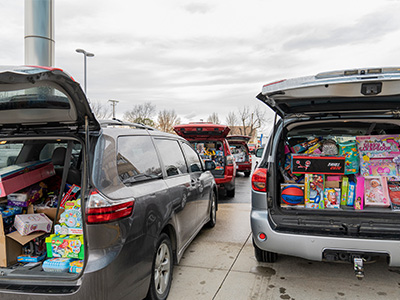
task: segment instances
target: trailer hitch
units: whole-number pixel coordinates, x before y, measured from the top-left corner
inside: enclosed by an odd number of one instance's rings
[[[360,280],[362,280],[364,277],[364,267],[363,265],[364,259],[360,257],[353,257],[354,269],[356,277]]]

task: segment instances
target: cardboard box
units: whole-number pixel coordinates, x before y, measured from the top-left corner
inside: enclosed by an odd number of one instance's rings
[[[7,267],[16,263],[17,263],[17,257],[22,254],[22,246],[34,239],[45,234],[45,233],[41,232],[35,233],[25,236],[20,235],[17,231],[15,231],[7,235],[4,234],[3,219],[0,213],[0,267]]]
[[[64,211],[64,208],[59,208],[58,216],[56,219],[56,216],[57,208],[48,207],[44,207],[36,206],[35,209],[36,213],[43,213],[49,218],[54,221],[55,220],[57,221],[54,223],[58,223],[60,216]]]

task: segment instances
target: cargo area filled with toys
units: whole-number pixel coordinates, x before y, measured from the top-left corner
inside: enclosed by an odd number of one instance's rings
[[[200,156],[203,160],[213,160],[216,166],[212,173],[215,175],[223,175],[225,167],[225,157],[222,142],[218,141],[191,141],[192,146],[196,149]]]
[[[283,209],[346,211],[389,213],[400,212],[400,134],[391,134],[394,128],[384,124],[364,124],[360,122],[353,129],[351,124],[345,124],[341,127],[322,126],[318,129],[307,127],[298,127],[289,132],[281,142],[283,151],[279,158],[280,194],[279,206]]]
[[[84,246],[80,192],[80,178],[73,182],[67,174],[69,168],[64,173],[63,166],[75,164],[79,161],[80,144],[64,143],[57,141],[29,141],[25,142],[5,142],[0,145],[0,155],[10,148],[16,149],[12,156],[11,165],[0,167],[0,272],[8,276],[40,276],[75,277],[83,269],[84,251]],[[21,163],[17,160],[27,160],[28,162]],[[73,154],[68,159],[66,153]],[[66,147],[72,147],[69,151]],[[54,157],[55,152],[58,157]]]

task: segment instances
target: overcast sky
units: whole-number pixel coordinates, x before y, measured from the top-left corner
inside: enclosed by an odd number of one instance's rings
[[[64,69],[83,85],[83,55],[75,52],[78,47],[94,53],[95,57],[87,59],[87,94],[89,98],[110,105],[106,100],[113,99],[120,101],[116,108],[118,118],[135,105],[150,102],[156,106],[157,111],[174,109],[183,122],[204,120],[215,111],[223,122],[230,111],[237,111],[244,106],[257,107],[266,111],[266,117],[272,113],[254,97],[261,91],[262,84],[281,79],[315,74],[319,72],[361,67],[400,66],[400,2],[396,0],[340,0],[330,1],[292,0],[288,1],[250,0],[149,0],[143,1],[121,0],[112,1],[96,0],[55,0],[55,66]],[[0,64],[24,65],[24,0],[0,0]]]

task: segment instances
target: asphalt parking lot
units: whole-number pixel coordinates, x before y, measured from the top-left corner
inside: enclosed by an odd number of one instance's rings
[[[312,300],[331,299],[361,299],[365,300],[386,299],[400,299],[400,268],[389,268],[385,261],[381,260],[365,265],[365,279],[359,280],[355,277],[352,264],[345,264],[309,261],[298,258],[281,255],[276,263],[258,263],[254,256],[250,231],[250,178],[239,176],[236,182],[236,196],[232,199],[222,198],[220,202],[217,217],[217,225],[212,229],[203,229],[186,251],[179,265],[174,267],[174,276],[169,299],[267,299],[271,300],[280,299]]]

